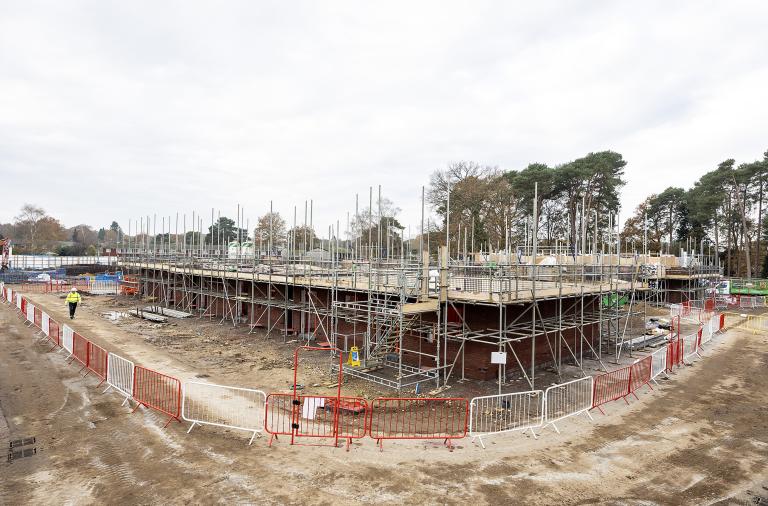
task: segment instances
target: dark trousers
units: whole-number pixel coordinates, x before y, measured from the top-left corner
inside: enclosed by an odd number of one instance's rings
[[[69,309],[70,318],[74,318],[75,313],[77,305],[77,302],[70,302],[68,303]]]

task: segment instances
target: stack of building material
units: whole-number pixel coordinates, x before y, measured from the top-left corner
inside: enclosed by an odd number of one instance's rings
[[[167,323],[167,317],[155,313],[137,308],[127,311],[127,313],[140,318],[159,323]]]
[[[144,310],[161,315],[170,317],[175,318],[187,318],[193,316],[192,314],[176,310],[155,305],[144,307]]]

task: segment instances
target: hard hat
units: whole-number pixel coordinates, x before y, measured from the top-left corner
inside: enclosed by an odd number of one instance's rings
[[[72,287],[71,290],[71,292],[77,292],[77,288],[76,287]]]

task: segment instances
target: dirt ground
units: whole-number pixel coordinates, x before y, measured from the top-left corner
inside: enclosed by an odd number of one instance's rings
[[[704,358],[676,373],[653,391],[643,387],[638,401],[612,403],[591,422],[584,417],[562,422],[560,435],[547,428],[538,439],[516,433],[486,439],[486,450],[466,438],[450,453],[441,443],[387,442],[382,453],[370,438],[354,442],[351,452],[327,447],[290,446],[282,439],[269,448],[264,437],[248,447],[246,433],[203,427],[186,434],[187,427],[175,422],[163,430],[164,418],[144,409],[132,414],[116,394],[103,394],[93,377],[82,379],[77,367],[66,364],[62,353],[49,353],[6,305],[1,305],[0,318],[0,442],[35,436],[36,455],[0,464],[0,504],[97,503],[246,504],[417,503],[442,504],[768,504],[768,336],[732,330],[708,343]],[[186,380],[202,377],[217,383],[285,392],[292,383],[291,344],[247,334],[247,330],[196,320],[163,327],[131,319],[111,323],[98,313],[102,304],[89,299],[73,324],[85,337],[136,362]],[[300,380],[310,393],[331,393],[326,362],[308,354],[300,366]],[[32,299],[63,323],[66,309],[62,300],[53,295],[31,295]],[[344,394],[371,396],[366,384],[344,384]]]

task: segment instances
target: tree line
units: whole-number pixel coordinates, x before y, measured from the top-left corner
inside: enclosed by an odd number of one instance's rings
[[[442,221],[442,228],[430,231],[432,241],[445,244],[446,222],[451,243],[451,253],[473,250],[494,251],[524,247],[531,242],[534,230],[538,230],[537,240],[542,248],[560,246],[573,252],[589,252],[597,248],[592,235],[584,239],[582,231],[595,226],[604,229],[619,210],[619,191],[625,185],[624,170],[626,163],[621,154],[611,151],[589,153],[584,157],[552,166],[541,163],[532,163],[520,170],[501,170],[496,167],[465,161],[451,163],[444,169],[435,171],[431,176],[427,200]],[[534,223],[534,199],[537,207],[536,223]]]
[[[760,160],[738,163],[730,158],[700,177],[690,189],[671,187],[648,196],[619,229],[620,191],[625,184],[625,159],[615,151],[600,151],[560,164],[531,163],[521,170],[505,170],[471,161],[454,162],[432,173],[425,199],[433,212],[426,214],[423,233],[405,242],[403,225],[398,219],[399,209],[387,197],[370,198],[369,205],[355,211],[343,226],[329,227],[328,233],[317,234],[311,222],[289,226],[279,212],[268,212],[258,218],[254,229],[248,230],[231,218],[220,216],[211,226],[179,234],[165,233],[149,235],[145,230],[128,238],[116,222],[97,230],[85,225],[66,228],[38,206],[26,204],[11,224],[0,224],[0,236],[12,237],[17,253],[92,254],[100,247],[130,243],[153,247],[159,244],[168,247],[202,245],[221,247],[232,241],[252,241],[256,250],[306,251],[316,247],[329,248],[328,240],[318,236],[336,239],[336,244],[361,256],[416,255],[420,246],[433,253],[449,239],[452,257],[471,251],[499,251],[530,247],[535,229],[541,251],[557,247],[572,254],[606,252],[609,244],[615,252],[617,236],[621,238],[621,251],[680,255],[684,251],[711,252],[728,276],[768,276],[768,224],[763,216],[768,174],[768,150]]]
[[[647,234],[647,242],[650,249],[678,254],[683,250],[714,251],[713,255],[718,261],[726,276],[768,277],[768,256],[765,251],[768,238],[768,226],[764,217],[764,203],[768,178],[768,150],[760,160],[738,163],[733,159],[727,159],[700,177],[691,188],[669,187],[657,194],[651,194],[637,207],[632,217],[625,223],[623,234],[626,238],[640,242]]]
[[[99,255],[101,248],[116,248],[123,234],[121,229],[117,222],[113,221],[109,227],[96,229],[88,225],[82,224],[68,228],[64,227],[59,220],[47,214],[43,208],[33,204],[25,204],[11,223],[0,224],[0,239],[11,238],[15,254],[55,254],[65,256]]]

